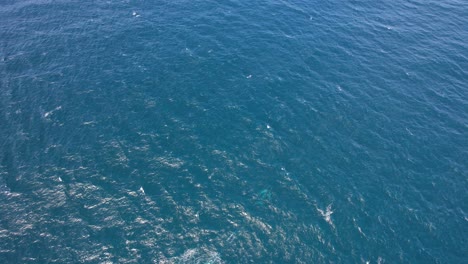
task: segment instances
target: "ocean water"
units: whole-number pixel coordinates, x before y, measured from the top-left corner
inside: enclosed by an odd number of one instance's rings
[[[468,2],[460,0],[327,1],[283,0],[239,1],[189,0],[155,1],[0,0],[0,263],[468,263]]]

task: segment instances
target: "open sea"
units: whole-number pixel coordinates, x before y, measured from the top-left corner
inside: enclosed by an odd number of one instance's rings
[[[0,0],[0,263],[212,263],[422,263],[468,263],[468,0],[263,0],[253,1],[231,0]]]

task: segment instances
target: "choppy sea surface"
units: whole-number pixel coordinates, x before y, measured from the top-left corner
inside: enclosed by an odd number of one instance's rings
[[[468,1],[459,0],[326,1],[304,0],[217,1],[181,0],[161,1],[1,0],[0,9],[0,263],[468,263]]]

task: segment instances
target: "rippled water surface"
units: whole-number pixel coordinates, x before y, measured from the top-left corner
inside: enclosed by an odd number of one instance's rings
[[[303,0],[223,1],[150,1],[2,0],[0,4],[0,263],[468,263],[468,3],[460,0],[328,1]]]

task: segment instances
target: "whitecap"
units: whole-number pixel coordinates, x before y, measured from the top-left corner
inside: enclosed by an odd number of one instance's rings
[[[332,210],[332,204],[329,204],[325,210],[325,211],[319,208],[317,208],[317,210],[321,215],[327,223],[328,223],[332,226],[334,226],[333,222],[331,218],[331,215],[335,212],[333,211]]]
[[[62,109],[62,106],[59,106],[54,109],[50,111],[45,113],[44,116],[44,118],[46,118],[53,114],[54,112],[59,110]]]

